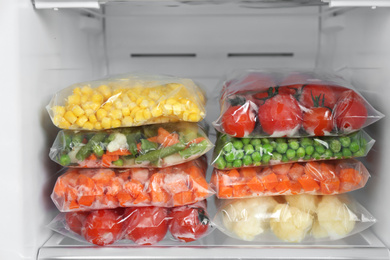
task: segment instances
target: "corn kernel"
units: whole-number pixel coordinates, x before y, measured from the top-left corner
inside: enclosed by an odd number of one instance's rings
[[[185,98],[181,99],[180,98],[180,103],[185,105],[186,104],[190,101],[189,100]]]
[[[110,88],[106,85],[102,85],[98,87],[97,89],[105,98],[109,98],[107,97],[111,96],[111,92]]]
[[[70,95],[68,98],[68,104],[71,105],[79,105],[81,100],[80,97],[80,95],[72,94],[74,95]]]
[[[188,121],[192,122],[196,122],[200,121],[200,117],[199,114],[191,113],[188,118]]]
[[[151,112],[153,116],[154,117],[158,117],[162,115],[163,113],[163,109],[162,111],[161,107],[157,106],[153,108]]]
[[[77,118],[72,112],[73,111],[68,111],[64,114],[64,118],[69,122],[72,124],[76,122]]]
[[[173,99],[174,98],[170,98],[166,100],[166,104],[168,104],[173,105],[178,103],[177,100]]]
[[[79,105],[75,105],[72,109],[73,114],[78,117],[82,116],[82,114],[83,116],[85,112],[84,111]]]
[[[185,108],[183,107],[182,109],[182,105],[178,103],[174,105],[173,106],[173,113],[176,115],[180,115]]]
[[[88,120],[87,116],[83,115],[77,119],[76,123],[79,127],[83,127],[83,126]]]
[[[149,104],[149,102],[145,99],[143,100],[142,101],[139,105],[141,108],[147,108]]]
[[[106,129],[111,128],[111,118],[107,117],[105,117],[102,119],[102,123],[101,124],[103,129]]]
[[[129,116],[130,114],[130,109],[127,107],[123,108],[122,109],[122,115],[125,116]]]
[[[95,122],[94,127],[96,130],[101,130],[102,128],[102,126],[100,122]]]
[[[130,115],[132,118],[135,118],[136,113],[141,109],[137,106],[138,107],[134,107],[131,112]]]
[[[141,104],[144,99],[142,98],[137,98],[136,100],[136,104],[139,105]]]
[[[91,122],[87,122],[83,125],[83,129],[92,130],[94,126]]]
[[[116,120],[112,120],[111,126],[113,127],[111,128],[116,128],[121,126],[121,121],[117,119]]]
[[[58,127],[64,129],[68,129],[72,126],[71,125],[68,121],[63,118],[63,120],[59,123]]]
[[[144,118],[145,120],[149,120],[152,116],[152,115],[149,109],[145,109],[143,113]]]
[[[89,108],[84,110],[86,116],[88,117],[94,114],[96,112],[92,109]]]
[[[95,111],[97,111],[101,106],[101,104],[97,103],[93,102],[95,103],[90,103],[90,108],[94,110]]]
[[[58,115],[63,116],[65,113],[65,108],[62,106],[54,106],[52,109],[52,110],[54,113],[54,115]]]
[[[123,105],[121,101],[119,100],[115,101],[114,104],[115,108],[120,109],[122,109]]]
[[[153,99],[154,100],[158,100],[160,98],[160,94],[159,96],[158,93],[154,91],[151,91],[149,94],[149,98]]]
[[[89,86],[84,86],[81,90],[81,91],[84,95],[89,96],[93,94],[93,91],[91,87]]]
[[[96,123],[97,121],[97,119],[95,115],[93,114],[88,117],[88,118],[91,123]]]
[[[144,120],[144,113],[143,115],[144,110],[140,109],[140,110],[136,112],[135,116],[134,121],[139,122]]]
[[[181,118],[185,121],[186,121],[190,120],[188,119],[190,114],[188,111],[184,111],[183,113],[183,117]]]
[[[80,95],[81,97],[82,93],[80,87],[77,87],[73,89],[73,94]]]
[[[91,100],[92,102],[101,104],[102,102],[103,104],[103,96],[100,94],[94,94],[93,96],[92,94]]]
[[[172,105],[166,104],[163,106],[163,109],[164,115],[172,115],[173,113],[173,109]]]
[[[130,110],[136,107],[138,105],[136,103],[132,102],[130,103],[129,103],[128,107]]]
[[[99,109],[98,111],[97,109],[96,115],[98,120],[101,121],[107,116],[107,111],[103,109]]]
[[[110,111],[112,108],[112,103],[108,102],[107,102],[103,104],[102,108],[106,110],[106,111]]]
[[[112,95],[116,95],[120,96],[123,92],[123,90],[119,88],[114,90]]]
[[[130,99],[132,102],[136,102],[137,100],[136,96],[134,94],[130,93],[128,95]]]
[[[114,119],[121,119],[122,117],[122,111],[118,109],[114,110],[113,109],[110,113],[111,118]]]
[[[122,120],[122,125],[125,126],[132,126],[133,122],[133,118],[129,116],[125,116]]]
[[[81,104],[83,104],[89,101],[89,97],[86,95],[82,95],[81,98],[81,102],[80,100]]]
[[[53,121],[54,125],[58,126],[62,120],[66,120],[61,116],[63,115],[56,115],[53,117]]]

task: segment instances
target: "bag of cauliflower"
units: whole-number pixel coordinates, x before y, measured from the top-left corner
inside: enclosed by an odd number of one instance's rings
[[[360,232],[366,229],[375,223],[376,219],[361,205],[351,198],[343,195],[313,195],[304,194],[298,195],[267,197],[263,197],[229,200],[218,200],[218,209],[214,221],[217,228],[230,237],[248,241],[271,242],[276,242],[281,241],[294,243],[305,242],[337,240]]]
[[[200,122],[205,116],[205,107],[206,99],[204,91],[190,79],[159,75],[137,74],[133,73],[113,76],[108,78],[74,84],[56,93],[47,107],[49,113],[54,125],[62,129],[85,130],[96,130],[146,125],[151,124],[183,121],[192,122]]]

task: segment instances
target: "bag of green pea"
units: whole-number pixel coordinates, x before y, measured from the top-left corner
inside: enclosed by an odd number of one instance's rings
[[[376,141],[362,130],[345,136],[317,137],[289,138],[236,138],[222,133],[218,133],[216,145],[213,155],[212,165],[219,170],[246,167],[274,165],[285,163],[350,158],[366,156]]]

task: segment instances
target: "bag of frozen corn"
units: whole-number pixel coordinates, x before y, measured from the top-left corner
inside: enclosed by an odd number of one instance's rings
[[[97,130],[124,127],[139,126],[149,124],[184,121],[193,122],[200,122],[205,116],[205,106],[206,99],[204,93],[191,79],[179,78],[170,76],[137,74],[123,74],[99,80],[73,84],[55,94],[47,108],[54,125],[63,129],[86,130]]]

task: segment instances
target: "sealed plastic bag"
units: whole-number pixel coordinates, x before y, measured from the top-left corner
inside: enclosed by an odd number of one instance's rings
[[[320,195],[339,194],[348,192],[359,189],[365,186],[370,175],[362,163],[353,159],[345,159],[341,160],[335,160],[300,163],[292,163],[263,167],[242,168],[229,170],[220,170],[214,169],[211,179],[211,185],[214,189],[218,198],[239,198],[263,196],[284,195],[290,195],[306,193]]]
[[[322,137],[284,138],[234,138],[224,134],[218,135],[216,146],[213,156],[212,165],[219,169],[230,169],[234,168],[273,165],[285,163],[348,158],[359,157],[365,157],[375,142],[368,134],[362,130],[345,136]]]
[[[93,244],[101,246],[108,245],[120,240],[121,244],[132,245],[130,244],[147,245],[153,245],[164,239],[169,229],[170,238],[176,241],[185,242],[191,242],[199,239],[205,236],[211,232],[212,228],[207,210],[207,201],[201,201],[193,204],[172,208],[157,207],[153,206],[111,209],[91,211],[61,213],[49,224],[49,228],[64,235],[82,242],[86,241]]]
[[[163,168],[135,168],[124,170],[114,169],[81,169],[71,168],[67,169],[65,173],[58,178],[51,197],[58,209],[63,212],[74,211],[104,209],[135,206],[156,206],[167,207],[191,204],[204,199],[215,193],[211,190],[205,178],[207,163],[205,158],[201,157],[196,160],[174,166]]]
[[[377,111],[359,94],[353,88],[350,84],[340,77],[335,75],[310,72],[264,71],[248,70],[234,73],[224,82],[220,101],[221,115],[213,124],[218,131],[237,137],[286,137],[321,136],[327,135],[331,136],[344,135],[356,131],[380,119],[384,116]]]
[[[376,222],[375,218],[362,206],[350,197],[338,195],[328,195],[322,196],[305,194],[299,195],[255,198],[219,201],[218,211],[214,219],[217,228],[229,236],[240,239],[249,241],[270,242],[282,241],[295,243],[334,240],[343,238],[360,232],[368,228]]]
[[[86,130],[97,130],[160,123],[183,121],[194,122],[200,122],[205,116],[205,97],[203,92],[192,80],[167,76],[136,74],[124,74],[105,79],[74,84],[62,90],[54,95],[47,108],[54,125],[63,129]]]
[[[197,158],[209,151],[213,146],[206,134],[196,123],[179,122],[181,123],[171,123],[129,128],[121,128],[112,130],[98,131],[80,131],[64,130],[59,132],[50,151],[50,158],[54,161],[64,166],[73,167],[95,168],[102,167],[111,168],[152,167],[166,167],[186,162]]]

